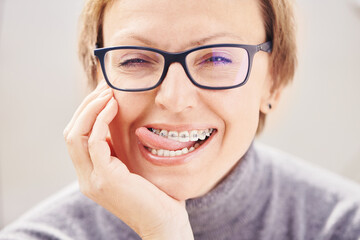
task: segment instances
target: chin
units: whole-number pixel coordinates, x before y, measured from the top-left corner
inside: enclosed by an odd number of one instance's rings
[[[201,185],[200,183],[198,184],[194,184],[194,180],[190,180],[190,179],[187,180],[183,178],[176,178],[160,177],[158,176],[154,178],[153,177],[147,178],[147,179],[161,190],[171,197],[179,201],[185,201],[185,200],[198,197],[204,194],[204,190],[201,191],[200,187],[197,185]]]
[[[184,189],[178,185],[176,186],[167,186],[163,188],[161,187],[159,187],[161,190],[171,197],[179,201],[183,201],[194,198],[201,196],[199,195],[201,194],[197,193],[190,189]]]

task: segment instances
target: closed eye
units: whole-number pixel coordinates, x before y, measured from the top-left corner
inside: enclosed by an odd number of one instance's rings
[[[203,61],[203,63],[207,63],[222,64],[227,64],[232,63],[232,60],[224,57],[218,56],[214,56],[212,57],[211,57]]]
[[[131,58],[133,59],[129,59],[124,61],[120,63],[119,62],[119,66],[124,67],[131,67],[140,66],[147,63],[151,63],[143,59],[137,58]]]

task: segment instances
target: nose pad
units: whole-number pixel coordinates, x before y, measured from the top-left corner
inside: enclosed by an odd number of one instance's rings
[[[180,63],[172,63],[169,68],[165,77],[161,85],[160,85],[155,99],[155,103],[163,109],[176,113],[182,112],[187,109],[193,108],[196,103],[196,87],[192,84],[185,71]]]

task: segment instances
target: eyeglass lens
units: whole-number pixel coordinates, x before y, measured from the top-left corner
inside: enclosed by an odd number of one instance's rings
[[[194,51],[188,54],[186,58],[186,65],[191,76],[194,81],[201,85],[209,87],[226,87],[238,85],[244,81],[247,75],[249,67],[249,57],[247,52],[244,48],[230,47],[215,47],[213,48],[207,48]],[[122,89],[133,89],[150,88],[156,85],[160,79],[164,70],[165,62],[163,55],[149,50],[131,49],[115,49],[107,52],[105,56],[105,72],[110,83],[115,87]]]

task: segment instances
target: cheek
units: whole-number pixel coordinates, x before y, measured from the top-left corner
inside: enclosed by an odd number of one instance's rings
[[[115,92],[114,95],[115,98],[118,103],[118,113],[114,120],[110,124],[109,128],[116,155],[126,162],[133,143],[134,143],[135,129],[138,124],[146,113],[148,106],[151,103],[148,95],[144,94],[120,92]]]
[[[244,139],[252,140],[253,134],[256,130],[258,122],[259,112],[259,100],[254,94],[250,94],[249,91],[244,91],[247,89],[243,89],[234,99],[229,99],[225,106],[222,107],[227,110],[224,112],[225,130],[225,135],[231,135],[231,138],[237,138],[240,140],[246,140]]]
[[[251,123],[258,116],[260,101],[261,98],[259,93],[258,88],[250,84],[245,85],[245,86],[235,89],[230,90],[226,92],[219,92],[216,97],[212,97],[213,105],[213,111],[216,111],[218,116],[222,118],[226,127],[235,126],[245,126]]]
[[[222,117],[227,125],[240,124],[240,122],[251,124],[253,122],[257,123],[257,117],[259,116],[260,106],[264,93],[268,71],[267,65],[268,63],[268,58],[261,56],[255,56],[258,57],[254,59],[250,76],[246,84],[238,88],[227,90],[214,92],[207,98],[212,102],[211,106],[215,106],[213,110],[218,111],[218,115]]]
[[[141,118],[146,112],[147,107],[149,104],[149,96],[143,93],[134,93],[120,92],[116,92],[115,95],[115,99],[117,100],[119,108],[118,114],[116,117],[116,121],[121,123],[122,124],[122,128],[127,127],[125,128],[130,128],[131,125],[135,124],[137,120]]]
[[[262,87],[264,83],[265,76],[263,71],[258,72],[254,71],[246,84],[241,87],[229,90],[217,92],[211,96],[213,109],[221,119],[223,123],[223,138],[222,145],[224,152],[231,152],[235,155],[230,158],[236,158],[240,156],[243,151],[247,149],[248,145],[252,142],[255,136],[258,125],[260,106],[262,95]],[[234,151],[234,149],[238,149],[238,151]]]

